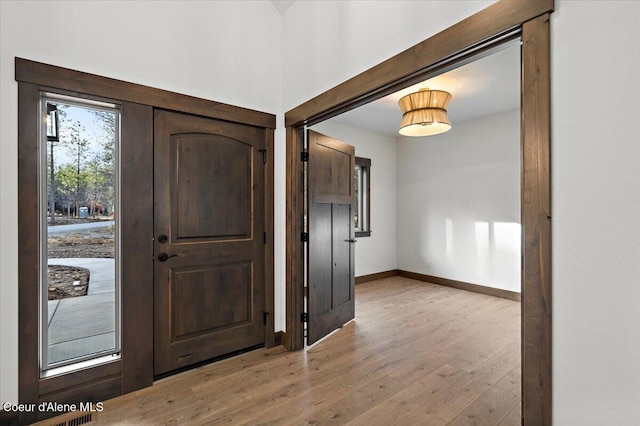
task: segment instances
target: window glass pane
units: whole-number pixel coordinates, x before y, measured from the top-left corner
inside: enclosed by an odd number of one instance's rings
[[[43,269],[42,278],[42,341],[41,354],[43,371],[89,359],[118,353],[120,344],[119,322],[118,235],[118,166],[117,161],[119,126],[119,115],[114,106],[99,106],[72,99],[44,98],[43,110],[48,112],[43,140],[43,157],[41,169]],[[56,127],[51,125],[51,111],[57,111],[58,135],[54,135]]]
[[[362,183],[361,174],[362,170],[361,167],[356,165],[355,169],[354,178],[355,205],[354,212],[354,226],[356,231],[359,231],[361,225],[360,220],[362,216],[361,213],[361,193],[362,195],[361,186],[361,181]]]

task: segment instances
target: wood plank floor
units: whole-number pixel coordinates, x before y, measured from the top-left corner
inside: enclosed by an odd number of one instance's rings
[[[97,419],[98,424],[199,425],[218,424],[291,425],[319,424],[324,425],[520,425],[520,303],[399,277],[392,277],[358,285],[356,289],[356,319],[307,350],[289,353],[281,347],[256,351],[202,367],[159,381],[151,387],[107,401]]]

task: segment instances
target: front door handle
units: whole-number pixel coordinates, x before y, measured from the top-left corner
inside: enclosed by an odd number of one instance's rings
[[[349,239],[347,240],[343,240],[346,242],[352,243],[356,243],[358,241],[355,239]]]
[[[170,256],[166,253],[160,253],[157,257],[157,258],[160,262],[164,262],[168,260],[168,259],[173,257],[177,257],[177,255],[172,255]]]

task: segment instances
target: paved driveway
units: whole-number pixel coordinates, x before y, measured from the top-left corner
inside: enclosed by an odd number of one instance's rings
[[[73,224],[66,225],[48,226],[47,231],[49,235],[70,233],[77,232],[85,230],[102,228],[106,228],[110,226],[114,225],[115,221],[102,221],[100,222],[92,222]]]

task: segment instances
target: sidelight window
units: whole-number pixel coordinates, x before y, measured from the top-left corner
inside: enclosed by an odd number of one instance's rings
[[[120,351],[120,305],[119,218],[121,212],[119,198],[119,129],[120,115],[117,105],[46,93],[42,95],[40,109],[43,119],[41,123],[39,182],[40,250],[40,368],[42,377],[48,376],[118,358]]]

